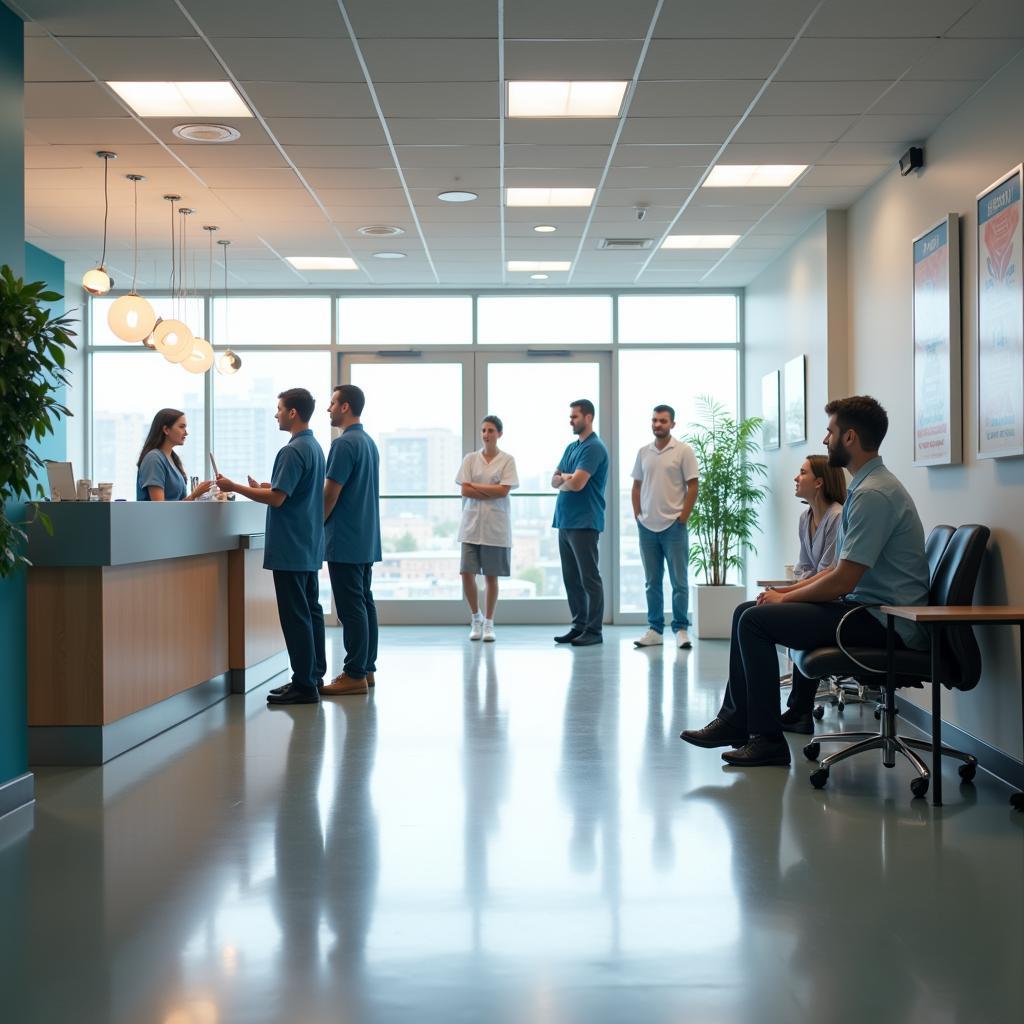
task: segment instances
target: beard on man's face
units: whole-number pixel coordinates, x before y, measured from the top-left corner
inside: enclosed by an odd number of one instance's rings
[[[846,468],[849,464],[851,460],[851,454],[849,450],[843,443],[842,438],[838,437],[833,441],[828,444],[828,463],[831,468]]]

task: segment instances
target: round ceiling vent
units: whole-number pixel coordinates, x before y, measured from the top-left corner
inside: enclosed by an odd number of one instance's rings
[[[173,128],[173,133],[176,137],[190,142],[211,143],[222,143],[235,141],[240,138],[240,132],[233,127],[216,124],[191,123],[179,125]]]
[[[399,227],[391,225],[369,225],[358,228],[358,233],[365,236],[374,237],[392,237],[404,234],[404,230]]]

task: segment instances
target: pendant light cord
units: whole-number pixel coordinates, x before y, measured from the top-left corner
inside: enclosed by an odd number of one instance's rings
[[[175,200],[170,199],[171,213],[171,250],[172,262],[170,282],[171,297],[173,306],[176,293],[175,282],[176,266],[175,243]]]
[[[132,277],[131,294],[136,294],[136,290],[138,259],[138,180],[133,180],[134,192],[134,197],[133,204],[134,208],[133,219],[133,270]]]
[[[104,156],[104,212],[102,252],[99,264],[99,268],[105,268],[105,260],[107,241],[109,207],[108,184],[109,156]]]

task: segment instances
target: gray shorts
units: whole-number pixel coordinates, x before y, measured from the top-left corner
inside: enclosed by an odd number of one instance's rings
[[[477,544],[461,543],[461,555],[460,572],[478,575],[507,577],[511,575],[510,564],[510,548]]]

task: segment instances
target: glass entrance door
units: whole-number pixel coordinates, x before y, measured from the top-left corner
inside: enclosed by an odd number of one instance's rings
[[[498,618],[505,623],[567,623],[568,613],[561,581],[556,532],[550,527],[556,496],[549,483],[565,445],[573,439],[568,422],[570,400],[587,397],[597,405],[597,429],[611,422],[608,352],[536,353],[513,351],[444,353],[436,350],[422,353],[390,352],[343,354],[339,379],[362,387],[368,398],[362,421],[380,449],[383,562],[374,570],[374,591],[382,624],[458,624],[468,617],[460,589],[458,531],[462,504],[455,477],[464,454],[479,446],[479,422],[489,412],[501,417],[505,429],[499,446],[516,457],[520,488],[512,493],[513,539],[511,578],[502,581]],[[612,533],[614,510],[610,501],[604,542]],[[602,562],[609,565],[610,551],[602,547]],[[606,592],[606,610],[612,604]]]

